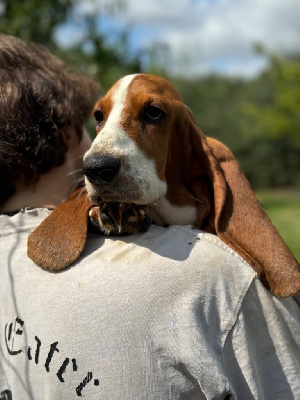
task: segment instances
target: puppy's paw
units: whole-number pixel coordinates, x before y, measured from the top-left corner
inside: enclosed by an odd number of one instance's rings
[[[92,225],[97,231],[100,231],[106,235],[121,235],[132,234],[140,232],[145,232],[151,224],[151,219],[145,210],[145,206],[135,205],[137,204],[113,203],[109,203],[101,202],[100,204],[91,208],[89,214],[89,218]]]

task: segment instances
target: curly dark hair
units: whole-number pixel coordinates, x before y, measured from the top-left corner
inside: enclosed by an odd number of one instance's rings
[[[89,116],[96,98],[100,90],[99,85],[91,78],[82,74],[67,72],[64,63],[41,46],[33,43],[27,43],[10,35],[0,34],[0,203],[4,202],[15,190],[14,186],[15,182],[21,181],[27,184],[37,181],[41,174],[45,173],[55,167],[63,164],[71,139],[69,136],[67,127],[71,125],[75,127],[73,131],[77,132],[78,143],[81,139],[83,123]]]

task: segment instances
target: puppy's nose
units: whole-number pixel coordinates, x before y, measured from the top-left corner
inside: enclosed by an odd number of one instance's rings
[[[106,155],[92,155],[87,157],[86,157],[83,163],[83,170],[84,174],[91,183],[96,185],[100,185],[104,182],[109,183],[119,172],[121,164],[119,159]]]

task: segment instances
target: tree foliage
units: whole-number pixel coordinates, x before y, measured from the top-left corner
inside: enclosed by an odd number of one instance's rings
[[[229,146],[239,161],[244,172],[254,188],[265,187],[300,186],[300,116],[299,112],[300,100],[300,64],[298,60],[283,60],[270,56],[270,66],[264,73],[252,80],[231,79],[219,76],[207,76],[195,81],[179,78],[174,81],[185,102],[193,111],[199,125],[207,136],[214,136]]]
[[[300,116],[299,112],[300,106],[300,66],[299,61],[293,60],[281,60],[272,56],[271,63],[271,67],[268,72],[267,81],[271,82],[271,95],[267,101],[257,101],[257,103],[251,103],[246,106],[245,110],[252,118],[257,127],[259,135],[266,135],[271,138],[275,139],[279,139],[283,137],[288,137],[296,142],[300,143]]]
[[[55,50],[55,44],[53,36],[54,29],[61,23],[67,20],[69,14],[72,6],[74,5],[74,0],[26,0],[22,1],[18,0],[1,0],[0,3],[3,10],[3,14],[0,19],[0,27],[1,31],[21,38],[26,41],[34,41],[42,44],[46,46],[51,50]]]
[[[99,27],[98,21],[101,12],[82,14],[79,19],[74,12],[80,4],[80,0],[0,0],[0,10],[4,9],[0,15],[0,31],[16,36],[26,41],[33,41],[43,45],[65,61],[70,68],[94,75],[102,82],[105,91],[115,80],[128,73],[141,71],[140,59],[134,55],[130,56],[128,49],[127,36],[126,31],[120,32],[113,45],[109,44],[106,36]],[[61,48],[55,39],[55,31],[65,24],[73,24],[73,30],[77,28],[84,31],[79,39],[73,42],[69,46]],[[110,7],[118,8],[122,6],[122,0],[111,0]]]

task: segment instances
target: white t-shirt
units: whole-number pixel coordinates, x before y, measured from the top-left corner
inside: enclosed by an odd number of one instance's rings
[[[26,255],[28,234],[50,213],[47,209],[35,209],[11,217],[0,215],[0,398],[7,400],[70,400],[82,397],[91,400],[148,400],[255,399],[278,400],[300,399],[300,309],[294,298],[278,299],[264,288],[249,265],[238,255],[215,236],[187,226],[172,226],[168,228],[151,226],[146,233],[123,237],[106,237],[90,234],[83,255],[72,267],[57,273],[51,273],[35,265]]]

